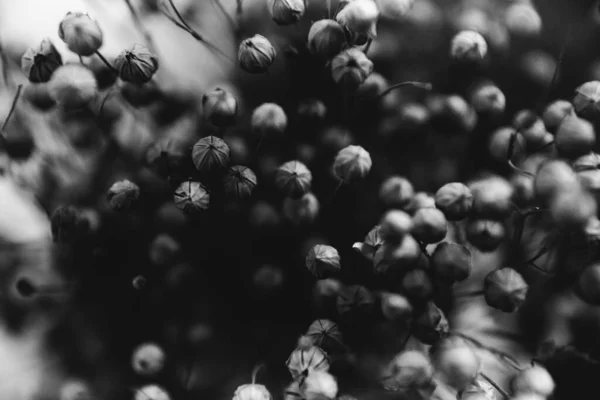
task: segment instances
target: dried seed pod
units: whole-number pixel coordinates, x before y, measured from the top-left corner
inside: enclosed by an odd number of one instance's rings
[[[60,54],[52,43],[48,38],[43,39],[43,40],[38,48],[29,48],[24,54],[21,59],[21,69],[31,83],[41,83],[48,82],[51,78],[54,71],[63,65],[62,58]]]
[[[344,347],[342,334],[337,324],[331,320],[325,319],[319,319],[310,324],[305,335],[310,338],[316,346],[326,351],[330,351],[342,348]]]
[[[204,94],[202,98],[202,110],[204,118],[216,126],[223,127],[233,124],[238,112],[238,101],[232,93],[221,88],[218,87]]]
[[[405,390],[409,388],[420,388],[429,385],[433,378],[433,367],[429,359],[426,354],[419,351],[409,350],[398,354],[388,365],[383,374],[380,381],[384,389],[391,391],[396,391]]]
[[[573,99],[573,106],[576,113],[582,117],[593,121],[597,120],[600,115],[600,81],[590,81],[583,84],[576,89],[576,93]]]
[[[340,257],[338,252],[334,247],[322,244],[318,244],[311,248],[306,258],[305,262],[308,269],[317,279],[323,279],[339,272],[341,268]]]
[[[532,3],[526,2],[517,2],[510,5],[506,10],[504,21],[509,31],[514,34],[522,36],[535,37],[539,36],[542,30],[542,19]]]
[[[575,116],[568,116],[561,122],[555,135],[555,146],[560,155],[570,159],[574,159],[592,151],[596,142],[596,136],[594,126],[589,122]]]
[[[502,219],[510,215],[513,208],[511,200],[513,195],[513,189],[509,182],[504,178],[499,176],[492,176],[474,182],[469,185],[473,198],[472,214],[480,218],[495,218]]]
[[[434,293],[434,289],[433,284],[429,275],[426,271],[420,268],[416,268],[406,272],[402,280],[402,291],[412,300],[422,301],[431,299]]]
[[[371,292],[363,286],[357,285],[342,287],[342,288],[337,297],[337,309],[339,314],[343,316],[350,313],[370,314],[373,308],[374,302],[374,298]]]
[[[520,160],[525,154],[526,142],[522,134],[518,132],[513,128],[509,127],[500,127],[493,132],[489,140],[488,147],[490,153],[497,162],[505,164],[508,160]],[[509,150],[511,143],[514,140],[512,149],[512,153],[509,159]]]
[[[137,203],[140,193],[140,188],[134,183],[128,180],[122,180],[113,184],[108,191],[107,198],[110,208],[115,211],[128,211]]]
[[[543,113],[542,118],[546,127],[550,132],[554,132],[560,125],[564,119],[568,116],[575,115],[575,111],[573,105],[569,101],[563,100],[556,100],[548,105],[545,109]]]
[[[364,178],[369,172],[372,166],[372,161],[370,155],[363,147],[355,145],[350,145],[340,151],[335,158],[333,168],[333,170],[337,178],[344,182],[353,182]]]
[[[346,4],[336,15],[336,21],[354,34],[359,35],[363,35],[367,37],[373,38],[377,36],[377,23],[379,16],[379,10],[374,0],[354,0]]]
[[[467,240],[477,249],[482,252],[490,252],[497,249],[505,238],[506,232],[504,225],[500,221],[481,219],[476,219],[468,222],[466,229]]]
[[[436,243],[444,239],[447,233],[447,221],[442,211],[435,208],[422,208],[416,212],[413,218],[413,224],[412,235],[418,240],[427,244]]]
[[[149,384],[141,387],[135,390],[134,400],[171,400],[171,398],[166,390],[162,387],[158,385],[153,384]]]
[[[535,196],[545,204],[549,204],[558,194],[570,191],[579,186],[576,174],[571,166],[566,162],[562,160],[548,160],[541,165],[538,170],[535,177],[534,182]]]
[[[410,303],[407,298],[401,295],[394,293],[383,293],[381,300],[382,313],[388,320],[397,321],[404,321],[408,320],[411,316],[413,309]]]
[[[435,249],[431,256],[431,265],[436,277],[446,282],[452,283],[462,281],[468,278],[472,269],[472,259],[470,250],[465,246],[459,244],[447,242],[442,242]]]
[[[336,55],[331,62],[331,69],[333,80],[337,83],[348,87],[355,90],[359,85],[363,83],[372,72],[374,67],[373,62],[360,50],[358,48],[352,47]]]
[[[221,139],[215,136],[209,136],[199,139],[192,149],[192,160],[197,170],[201,172],[205,172],[225,168],[229,162],[230,151],[228,145]]]
[[[286,130],[288,122],[287,116],[282,107],[275,103],[265,103],[254,109],[251,119],[251,126],[253,131],[261,136],[273,134],[282,134]]]
[[[291,354],[286,362],[286,364],[294,380],[301,383],[306,376],[312,372],[317,371],[328,371],[329,365],[327,354],[320,348],[316,346],[302,346],[295,349]]]
[[[346,35],[342,26],[336,21],[329,19],[322,19],[312,24],[308,34],[308,48],[311,53],[323,59],[328,60],[332,58],[338,54],[346,47],[347,43]]]
[[[435,201],[435,207],[442,211],[447,219],[451,221],[461,220],[467,217],[472,209],[473,201],[473,195],[468,187],[462,183],[458,182],[452,182],[443,186],[436,192]]]
[[[139,44],[135,44],[132,49],[123,51],[115,60],[114,65],[115,69],[118,71],[120,79],[126,82],[130,82],[136,84],[144,84],[150,81],[158,69],[158,59],[156,55],[151,52],[148,48]]]
[[[592,152],[580,157],[573,162],[573,168],[575,171],[579,180],[584,187],[596,193],[600,192],[600,155]]]
[[[186,213],[196,213],[208,209],[210,200],[210,195],[205,187],[199,182],[189,180],[181,183],[174,193],[174,202],[177,207],[178,208]]]
[[[484,280],[484,291],[485,299],[488,305],[504,312],[513,312],[517,310],[525,300],[528,292],[528,285],[520,274],[512,268],[507,267],[495,270],[489,273]]]
[[[545,125],[542,119],[532,110],[523,110],[517,113],[513,119],[512,125],[517,131],[521,133],[526,143],[528,148],[536,149],[543,146],[548,133]]]
[[[504,94],[496,85],[486,82],[477,85],[471,92],[470,98],[470,102],[476,111],[482,113],[486,113],[496,115],[502,114],[504,112],[506,105],[506,99]]]
[[[338,387],[336,379],[326,371],[318,370],[316,371],[311,371],[303,381],[301,385],[301,389],[305,396],[306,400],[324,400],[328,399],[332,400],[336,398],[338,391]]]
[[[409,180],[401,176],[391,176],[382,183],[379,190],[379,198],[386,207],[391,208],[404,208],[410,203],[414,195],[414,190],[413,186]]]
[[[226,193],[234,196],[239,199],[245,199],[251,196],[253,191],[257,184],[257,178],[253,171],[249,168],[244,166],[239,165],[230,167],[224,178],[224,189]]]
[[[103,41],[103,33],[97,21],[92,19],[88,14],[80,12],[68,12],[60,23],[58,33],[61,40],[65,42],[68,48],[75,53],[81,56],[90,56],[96,52],[102,45]]]
[[[487,43],[482,35],[476,31],[466,30],[456,34],[452,40],[450,52],[452,58],[458,61],[466,61],[470,62],[481,61],[486,56],[488,49]]]
[[[410,233],[413,228],[413,223],[411,217],[405,212],[398,210],[391,210],[384,214],[380,222],[380,231],[382,236],[387,242],[394,243],[400,243],[405,236]]]
[[[245,40],[240,44],[238,52],[238,59],[240,67],[246,72],[254,74],[266,72],[274,62],[277,53],[275,48],[267,38],[257,34],[252,37]]]
[[[298,198],[303,196],[310,191],[312,183],[312,173],[303,163],[297,160],[293,160],[285,163],[278,168],[275,177],[275,185],[287,196]]]
[[[94,397],[88,385],[82,381],[76,380],[69,380],[62,384],[59,393],[59,400],[93,400]]]
[[[520,371],[511,381],[511,390],[515,395],[533,393],[539,395],[544,398],[548,398],[553,394],[555,387],[554,381],[547,369],[539,365],[534,366]]]
[[[274,22],[280,25],[289,25],[298,22],[304,14],[306,10],[305,0],[268,0],[267,3],[269,11]]]
[[[405,211],[412,215],[413,215],[419,210],[423,208],[436,208],[436,201],[434,197],[428,193],[422,192],[416,192],[412,197],[410,201],[404,208]]]
[[[432,302],[428,302],[426,310],[419,315],[416,319],[414,333],[415,337],[425,344],[432,345],[436,343],[441,339],[447,336],[449,331],[449,324],[447,319],[443,312]]]

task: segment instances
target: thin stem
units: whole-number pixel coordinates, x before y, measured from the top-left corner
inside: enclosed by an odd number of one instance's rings
[[[327,7],[328,15],[328,19],[331,19],[331,0],[327,0]]]
[[[219,9],[226,18],[231,27],[234,32],[238,31],[238,25],[231,15],[230,15],[224,7],[220,0],[213,0],[213,4]]]
[[[535,176],[535,175],[519,168],[514,164],[512,160],[509,159],[507,162],[509,166],[514,172],[524,175],[534,178]]]
[[[481,377],[491,384],[504,398],[509,399],[510,395],[488,376],[482,372],[480,372]]]
[[[131,14],[135,24],[137,28],[143,35],[149,49],[154,53],[156,53],[156,47],[152,38],[149,32],[145,27],[138,13],[133,6],[130,0],[124,0]]]
[[[547,87],[546,92],[543,98],[543,103],[539,106],[542,107],[548,101],[551,95],[553,90],[557,83],[559,74],[563,61],[566,51],[571,40],[572,33],[574,26],[573,20],[568,26],[566,35],[565,35],[563,43],[561,47],[557,61],[551,81],[549,86]]]
[[[255,366],[252,372],[252,384],[254,384],[256,383],[256,379],[258,372],[266,365],[262,364],[259,364]]]
[[[532,153],[536,153],[546,149],[546,148],[550,147],[555,144],[555,141],[553,140],[548,143],[533,151]]]
[[[0,42],[0,66],[2,70],[2,77],[3,83],[5,87],[9,87],[8,76],[8,60],[1,41]]]
[[[118,74],[120,72],[115,68],[114,68],[110,62],[98,51],[95,52],[95,53],[101,60],[114,74]]]
[[[85,63],[83,58],[80,54],[79,57],[80,64],[85,65]]]
[[[503,352],[487,346],[478,340],[466,334],[455,331],[451,331],[450,335],[458,336],[470,342],[477,347],[490,353],[496,356],[503,361],[508,365],[517,370],[522,370],[522,367],[520,367],[519,362],[513,357],[508,354]]]
[[[2,145],[6,145],[6,138],[4,132],[14,113],[19,99],[20,98],[23,86],[21,83],[17,88],[17,90],[12,102],[11,107],[7,116],[1,128],[0,129],[0,141]]]
[[[190,30],[193,30],[187,23],[177,8],[172,0],[168,0],[169,3],[171,7],[175,14],[182,24]]]
[[[373,38],[369,38],[367,42],[363,51],[364,54],[367,55],[373,42]]]
[[[548,248],[544,246],[533,256],[533,257],[528,260],[527,260],[523,263],[528,264],[532,264],[545,254],[548,252]]]
[[[420,249],[424,256],[431,260],[432,257],[429,253],[426,247],[426,246],[427,245],[420,241],[418,241],[418,244]]]
[[[200,42],[206,46],[211,50],[217,53],[235,65],[235,61],[229,57],[229,56],[216,46],[204,39],[202,35],[195,30],[190,27],[185,21],[181,15],[174,6],[171,0],[169,0],[172,6],[180,21],[178,21],[172,16],[169,13],[164,7],[164,5],[159,9],[161,13],[178,27],[186,32],[199,42]]]
[[[416,87],[428,91],[432,90],[432,84],[430,83],[419,82],[413,81],[405,81],[407,82],[403,82],[395,84],[389,87],[382,92],[378,97],[379,100],[391,92],[399,88],[410,86]]]
[[[516,172],[531,177],[535,177],[535,175],[528,172],[517,167],[512,161],[512,157],[514,153],[514,149],[516,144],[517,135],[521,132],[518,130],[514,130],[511,134],[509,141],[509,145],[508,145],[506,157],[508,165]]]

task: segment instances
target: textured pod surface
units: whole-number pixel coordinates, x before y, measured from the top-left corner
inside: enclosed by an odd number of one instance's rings
[[[234,166],[229,169],[224,178],[224,189],[226,193],[235,196],[236,198],[243,199],[250,197],[257,184],[257,178],[254,172],[250,168],[243,166]]]
[[[174,193],[174,203],[179,209],[187,213],[194,213],[208,209],[210,200],[210,195],[204,186],[200,182],[190,181],[182,182]]]
[[[454,182],[443,185],[436,193],[435,198],[435,206],[442,211],[448,220],[460,220],[466,217],[471,210],[473,202],[473,196],[470,189],[462,183],[458,182]]]
[[[215,136],[209,136],[200,139],[193,147],[192,152],[192,160],[197,170],[202,172],[225,168],[229,162],[230,154],[230,150],[227,144],[221,139]]]
[[[322,349],[316,346],[311,346],[306,348],[300,347],[293,351],[287,361],[286,364],[294,380],[295,380],[301,383],[305,376],[314,371],[329,371],[329,363],[327,355]]]
[[[340,256],[338,252],[334,247],[326,245],[318,244],[311,249],[306,257],[306,266],[311,273],[318,279],[322,279],[336,273],[341,269]]]
[[[352,182],[364,178],[369,172],[372,166],[371,156],[363,147],[355,145],[351,145],[339,151],[335,159],[333,168],[336,176],[341,180],[345,182]]]
[[[484,281],[484,290],[486,302],[492,307],[505,312],[513,312],[517,310],[525,300],[528,290],[528,285],[520,274],[512,268],[505,267],[491,272],[486,277]]]
[[[284,194],[295,198],[300,197],[306,194],[310,191],[312,183],[312,173],[303,163],[297,160],[293,160],[285,163],[278,168],[275,177],[275,184]]]

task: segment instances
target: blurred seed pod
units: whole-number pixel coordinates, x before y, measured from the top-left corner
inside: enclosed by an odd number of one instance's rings
[[[413,186],[409,180],[401,176],[390,176],[381,185],[379,191],[379,198],[384,205],[388,208],[405,208],[411,201],[414,195],[414,190]]]
[[[55,70],[48,84],[48,92],[50,97],[59,107],[67,109],[80,109],[90,104],[97,94],[97,83],[94,74],[87,68],[79,64],[68,64],[60,67]]]
[[[550,132],[555,132],[562,122],[566,117],[571,115],[575,115],[574,105],[565,100],[557,100],[547,105],[542,115],[543,120],[546,127]]]
[[[374,65],[360,49],[354,47],[343,51],[336,55],[331,62],[331,69],[333,80],[337,83],[353,90],[354,90],[367,79],[367,77],[373,72]],[[373,0],[365,0],[369,1]]]
[[[411,10],[416,0],[376,0],[376,3],[379,9],[380,13],[380,18],[385,19],[389,19],[395,21],[402,21],[405,19],[403,17]]]
[[[254,229],[262,229],[273,228],[279,225],[281,221],[281,218],[276,208],[267,202],[263,201],[259,201],[252,206],[249,215],[249,221],[251,225]]]
[[[509,159],[509,150],[512,141],[512,153],[510,160],[517,163],[525,156],[526,142],[522,134],[518,132],[513,128],[509,127],[500,127],[493,132],[489,142],[488,147],[490,153],[496,162],[501,163],[506,163]]]
[[[583,300],[592,305],[600,305],[600,264],[596,263],[586,267],[581,273],[576,283],[575,287],[577,295]]]
[[[134,349],[131,361],[132,368],[136,374],[146,377],[152,377],[161,372],[165,364],[166,357],[162,348],[155,343],[143,343]]]
[[[358,35],[363,35],[370,38],[373,38],[377,36],[377,24],[380,13],[376,3],[374,0],[354,0],[348,3],[336,14],[336,21],[353,34]]]
[[[447,231],[447,221],[442,211],[435,208],[420,208],[415,214],[413,218],[413,224],[412,235],[418,240],[424,243],[428,244],[440,242],[446,237]]]
[[[264,385],[252,383],[250,384],[244,384],[237,387],[235,391],[233,396],[233,400],[269,400],[273,398],[267,388]]]
[[[351,285],[349,286],[342,287],[337,296],[337,310],[340,316],[364,316],[368,315],[372,312],[374,304],[374,298],[371,292],[363,286],[359,285]]]
[[[304,164],[297,160],[293,160],[285,163],[278,168],[275,178],[275,184],[280,191],[285,195],[294,198],[300,198],[305,195],[310,191],[312,183],[312,173]]]
[[[326,245],[318,244],[311,249],[306,257],[305,263],[307,268],[316,279],[323,279],[338,273],[341,269],[340,256],[338,252],[334,247]]]
[[[545,145],[545,140],[548,133],[542,119],[532,110],[523,110],[517,113],[513,119],[513,126],[522,136],[526,143],[528,150],[537,149]]]
[[[285,279],[285,275],[281,268],[271,265],[263,265],[254,272],[253,279],[254,288],[258,290],[260,295],[271,295],[276,293],[281,290]]]
[[[110,207],[113,211],[122,212],[130,211],[136,204],[139,199],[140,194],[140,190],[139,186],[132,182],[126,179],[114,183],[109,189],[107,195],[107,199]]]
[[[332,126],[324,130],[320,139],[320,147],[329,152],[336,153],[352,144],[353,140],[351,132],[347,129],[339,126]]]
[[[410,388],[418,388],[430,385],[433,378],[433,367],[427,355],[419,351],[409,350],[398,354],[389,364],[382,374],[381,383],[384,389],[390,391],[401,391]]]
[[[159,234],[154,238],[149,247],[149,258],[152,263],[159,266],[166,266],[174,263],[179,255],[181,250],[180,244],[171,236],[166,234]]]
[[[429,274],[424,269],[416,268],[405,273],[401,285],[403,293],[405,293],[409,299],[422,302],[431,299],[434,294],[434,287]]]
[[[555,147],[560,155],[570,159],[574,159],[592,151],[596,142],[596,135],[594,127],[590,122],[575,116],[568,116],[561,122],[555,135]]]
[[[205,187],[200,182],[190,181],[185,181],[181,183],[174,193],[174,203],[179,209],[186,213],[193,214],[208,209],[210,201],[210,195]]]
[[[305,0],[268,0],[267,5],[273,21],[279,25],[289,25],[298,22],[304,14],[306,10]]]
[[[495,218],[502,219],[510,215],[513,208],[511,200],[513,195],[513,189],[509,182],[504,178],[499,176],[494,175],[486,178],[477,180],[468,185],[473,196],[473,200],[472,215],[481,218]]]
[[[69,49],[80,56],[91,56],[102,46],[103,40],[103,33],[97,21],[92,19],[88,14],[80,12],[68,12],[60,23],[58,33],[61,40],[64,41]]]
[[[383,293],[381,300],[382,313],[388,320],[395,321],[408,321],[411,317],[412,312],[413,310],[412,306],[406,297],[395,293]]]
[[[339,151],[334,160],[333,169],[335,176],[340,180],[344,182],[349,183],[365,178],[372,166],[372,162],[370,154],[363,147],[355,145],[351,145]]]
[[[589,81],[581,85],[576,89],[576,93],[572,102],[574,109],[578,116],[585,118],[591,121],[596,121],[600,115],[600,81]]]
[[[506,231],[504,226],[500,221],[481,219],[476,219],[468,222],[466,226],[466,234],[468,242],[471,244],[481,252],[491,252],[497,249],[506,237]]]
[[[389,85],[387,79],[382,75],[376,72],[373,72],[367,77],[363,83],[358,86],[356,93],[358,97],[365,100],[372,101],[376,100],[379,96]]]
[[[478,118],[477,113],[464,98],[458,95],[450,95],[446,96],[440,95],[429,96],[426,104],[431,113],[434,122],[437,122],[446,131],[451,131],[455,129],[461,132],[471,132],[476,126]]]
[[[277,134],[279,135],[285,132],[288,123],[288,119],[286,114],[282,107],[275,103],[264,103],[255,109],[252,114],[251,121],[251,125],[253,132],[254,132],[262,137],[266,135]]]
[[[471,347],[462,340],[458,340],[455,338],[447,338],[438,343],[433,351],[433,358],[436,371],[444,382],[458,391],[462,391],[475,382],[481,367],[481,360]]]
[[[555,387],[555,382],[547,369],[539,365],[535,365],[531,367],[518,372],[516,376],[511,381],[511,387],[512,393],[517,395],[521,394],[534,393],[544,398],[548,398],[553,394]]]
[[[157,56],[151,52],[148,48],[139,44],[135,44],[132,49],[123,51],[114,61],[114,67],[117,71],[121,80],[135,84],[144,84],[149,82],[157,71],[159,66]]]
[[[135,276],[132,281],[132,286],[137,290],[143,290],[145,287],[147,283],[147,279],[140,275],[137,276]]]
[[[225,168],[229,162],[229,158],[230,150],[226,143],[221,139],[215,136],[209,136],[202,138],[193,146],[192,153],[192,159],[197,170],[201,172],[213,171],[213,170]]]
[[[49,39],[45,37],[38,48],[29,48],[24,54],[21,59],[21,69],[31,83],[41,83],[48,82],[51,78],[54,71],[63,65],[62,57]]]
[[[79,209],[71,205],[66,205],[56,208],[50,217],[52,236],[55,243],[71,243],[86,236],[90,231],[90,225],[88,221]]]
[[[357,242],[353,244],[353,249],[361,254],[370,261],[373,262],[377,251],[384,243],[384,240],[381,234],[381,227],[377,225],[369,231],[364,240],[364,242]]]
[[[85,382],[77,380],[66,380],[61,386],[59,392],[59,400],[93,400],[94,397],[89,387]]]
[[[541,165],[538,170],[535,177],[534,182],[535,196],[544,204],[548,204],[560,193],[570,191],[579,186],[576,173],[569,164],[562,160],[548,160]]]
[[[492,385],[482,378],[478,378],[464,390],[460,394],[459,400],[497,400],[496,389]]]
[[[316,346],[328,352],[330,352],[344,348],[342,333],[341,332],[338,325],[332,321],[327,319],[319,319],[312,322],[305,335],[310,338]]]
[[[311,53],[323,59],[328,60],[340,53],[347,45],[346,35],[342,26],[336,21],[329,19],[323,19],[317,21],[312,24],[308,34],[308,48]]]
[[[139,388],[135,390],[134,400],[171,400],[171,398],[166,390],[162,387],[158,385],[153,384],[149,384]]]
[[[300,101],[297,108],[297,115],[301,123],[305,123],[309,125],[317,125],[323,122],[327,115],[327,108],[324,102],[318,99],[312,98],[307,98]]]
[[[308,346],[306,347],[298,347],[293,351],[286,362],[286,365],[291,374],[293,379],[301,384],[304,378],[309,374],[315,371],[329,371],[329,363],[327,354],[320,348],[316,346]]]
[[[308,192],[298,199],[287,197],[284,199],[283,206],[283,215],[295,225],[304,225],[311,224],[317,218],[320,208],[320,204],[316,196],[312,193]]]
[[[472,259],[470,250],[466,247],[459,244],[448,242],[442,242],[437,246],[431,256],[431,266],[435,276],[445,282],[453,283],[462,281],[468,278],[472,269]]]
[[[520,59],[521,68],[526,77],[538,86],[545,87],[551,84],[557,64],[556,59],[551,55],[543,51],[537,50],[532,50],[525,53]]]
[[[253,171],[247,167],[238,165],[236,166],[230,167],[224,178],[224,189],[227,194],[235,196],[238,199],[245,199],[251,196],[253,191],[257,184],[257,178]]]
[[[453,182],[444,185],[436,192],[435,199],[435,207],[442,211],[447,219],[451,221],[457,221],[466,218],[469,214],[473,205],[473,195],[468,187],[462,183],[458,182]]]
[[[449,329],[449,324],[447,319],[443,312],[432,302],[428,302],[425,310],[416,317],[413,333],[415,337],[425,344],[432,345],[448,335]]]
[[[524,302],[526,298],[528,290],[528,286],[522,276],[514,268],[505,267],[491,272],[484,278],[484,294],[487,304],[491,307],[507,313],[516,311]]]
[[[574,187],[572,190],[558,193],[550,202],[550,214],[555,224],[561,229],[581,231],[585,228],[591,219],[596,217],[597,213],[597,204],[594,197],[582,187]]]
[[[335,400],[338,392],[338,385],[336,380],[332,375],[325,371],[318,370],[310,372],[301,384],[301,389],[303,392],[306,400],[326,400],[328,399]]]
[[[483,60],[487,54],[488,48],[486,40],[480,33],[470,30],[466,30],[460,32],[453,37],[451,44],[450,54],[453,59],[463,62],[477,62]]]
[[[277,54],[275,48],[267,38],[261,35],[257,34],[241,42],[238,51],[238,59],[241,69],[246,72],[254,74],[266,72],[273,63]]]
[[[232,125],[235,121],[238,111],[238,103],[236,98],[232,93],[221,88],[218,87],[204,94],[201,101],[203,117],[215,126],[222,127]]]
[[[413,225],[411,217],[405,212],[398,210],[392,210],[385,213],[382,218],[379,225],[380,227],[380,232],[385,241],[392,243],[401,243],[405,236],[411,232]]]
[[[507,7],[505,14],[505,23],[509,31],[513,34],[521,36],[534,37],[539,36],[542,30],[542,19],[532,3],[528,2],[515,2]]]
[[[506,105],[506,99],[504,94],[497,86],[490,82],[484,82],[477,85],[471,90],[470,97],[470,103],[477,112],[492,115],[500,115],[504,113]]]
[[[598,195],[600,191],[600,157],[597,153],[591,152],[591,153],[581,156],[573,162],[573,167],[582,185],[589,190]]]
[[[385,243],[376,250],[373,259],[374,268],[376,273],[380,274],[384,274],[391,268],[408,266],[414,263],[419,258],[421,251],[418,243],[412,235],[405,235],[403,239],[398,243]]]
[[[436,208],[436,202],[435,197],[427,193],[423,192],[416,192],[408,204],[408,205],[404,207],[404,210],[410,214],[413,215],[419,210],[423,208]]]

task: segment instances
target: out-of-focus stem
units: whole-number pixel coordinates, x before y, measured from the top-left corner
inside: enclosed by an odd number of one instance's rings
[[[460,337],[468,341],[477,347],[490,353],[493,354],[503,361],[508,365],[517,370],[522,370],[522,368],[519,364],[518,361],[508,354],[493,348],[487,346],[478,340],[466,334],[459,332],[455,331],[451,331],[450,334],[451,335]]]
[[[124,0],[130,12],[138,30],[142,33],[148,47],[152,52],[156,54],[156,47],[152,38],[149,32],[145,27],[138,13],[133,6],[130,0]]]
[[[16,106],[21,95],[21,94],[23,86],[22,84],[17,87],[17,89],[12,104],[6,119],[5,120],[1,128],[0,129],[0,141],[2,145],[6,145],[6,138],[4,133],[6,128],[12,117],[16,108]]]
[[[367,55],[373,42],[373,39],[371,38],[369,38],[365,46],[363,53],[366,55]]]
[[[378,99],[382,98],[393,91],[397,89],[409,86],[420,88],[424,90],[428,91],[432,90],[432,85],[433,84],[429,83],[410,81],[405,81],[407,82],[403,82],[395,84],[391,86],[386,89],[379,95]]]
[[[257,375],[260,370],[264,367],[266,366],[262,363],[255,366],[252,372],[252,384],[255,384]]]
[[[237,0],[236,14],[237,14],[239,18],[243,13],[243,1],[241,0]]]
[[[5,87],[9,87],[8,76],[8,60],[1,41],[0,42],[0,66],[2,70],[2,78],[4,86]]]

